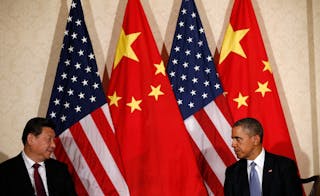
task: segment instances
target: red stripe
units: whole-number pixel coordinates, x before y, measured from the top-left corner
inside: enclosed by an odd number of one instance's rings
[[[236,160],[229,148],[228,148],[226,143],[208,116],[206,112],[202,109],[195,113],[194,115],[196,119],[214,147],[221,158],[225,164],[226,165],[228,166],[235,162]]]
[[[214,101],[223,115],[230,125],[233,125],[234,121],[232,116],[230,110],[227,100],[224,95],[221,95],[217,97],[214,100]]]
[[[90,169],[96,180],[102,191],[105,195],[112,195],[110,194],[118,195],[118,194],[115,189],[103,167],[95,151],[91,145],[80,124],[81,123],[77,123],[70,127],[70,131],[74,139],[78,146],[78,147],[87,163]]]
[[[102,109],[100,108],[91,113],[91,115],[100,133],[110,152],[116,163],[116,164],[121,172],[121,173],[124,177],[124,173],[123,164],[120,156],[119,147],[115,137],[115,135],[112,129],[111,128],[109,123]]]
[[[196,155],[197,161],[198,166],[201,174],[203,178],[206,182],[212,192],[217,196],[223,196],[224,194],[223,190],[223,186],[215,174],[212,170],[210,166],[205,158],[193,140],[191,138],[193,148]]]
[[[73,179],[75,186],[76,191],[78,195],[80,195],[87,196],[88,194],[79,177],[76,170],[74,169],[73,165],[68,156],[63,146],[59,137],[57,137],[56,139],[55,137],[55,142],[56,146],[54,154],[58,160],[63,162],[67,164],[68,166],[69,171]]]

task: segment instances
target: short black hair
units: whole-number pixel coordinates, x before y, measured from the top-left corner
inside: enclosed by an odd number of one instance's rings
[[[248,130],[250,135],[252,136],[255,135],[259,135],[260,137],[260,143],[262,143],[263,139],[263,128],[261,124],[257,119],[253,118],[244,118],[235,122],[233,126],[232,126],[233,128],[236,127],[240,126],[241,127]]]
[[[36,136],[42,133],[42,128],[45,127],[49,127],[53,129],[53,130],[55,129],[55,125],[53,121],[52,120],[40,117],[36,117],[31,119],[27,122],[23,131],[22,137],[22,141],[25,146],[26,143],[28,134],[31,133]]]

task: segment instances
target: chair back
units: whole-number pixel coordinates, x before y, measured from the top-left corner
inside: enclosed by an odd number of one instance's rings
[[[313,182],[313,185],[311,190],[308,196],[320,196],[320,175],[314,175],[314,176],[307,178],[301,178],[300,181],[303,185],[304,184],[308,183]]]

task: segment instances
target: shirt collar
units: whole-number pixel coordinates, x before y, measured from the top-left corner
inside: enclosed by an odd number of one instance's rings
[[[254,161],[258,167],[259,166],[261,168],[263,168],[264,164],[265,156],[265,151],[263,147],[259,155],[253,160],[247,160],[247,167],[250,167],[250,164]]]
[[[32,160],[32,159],[28,157],[26,153],[25,153],[23,149],[22,154],[22,156],[27,168],[28,169],[32,168],[32,167],[36,162]],[[44,161],[40,162],[38,162],[38,164],[44,167]]]

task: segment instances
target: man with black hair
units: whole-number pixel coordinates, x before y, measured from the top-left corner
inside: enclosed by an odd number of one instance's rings
[[[67,168],[67,165],[54,159],[50,158],[56,146],[54,141],[55,135],[55,126],[53,122],[48,119],[37,117],[29,120],[24,129],[22,136],[22,141],[24,145],[22,152],[15,157],[8,160],[0,164],[0,195],[9,196],[19,195],[30,196],[63,196],[72,196],[76,195],[73,182]]]
[[[225,196],[281,196],[302,196],[302,187],[299,180],[298,171],[296,164],[294,161],[288,158],[270,153],[265,150],[262,145],[263,137],[263,130],[262,126],[258,120],[251,118],[244,118],[235,123],[232,128],[232,146],[236,155],[239,160],[235,163],[226,169],[226,176],[224,186],[224,190]]]

